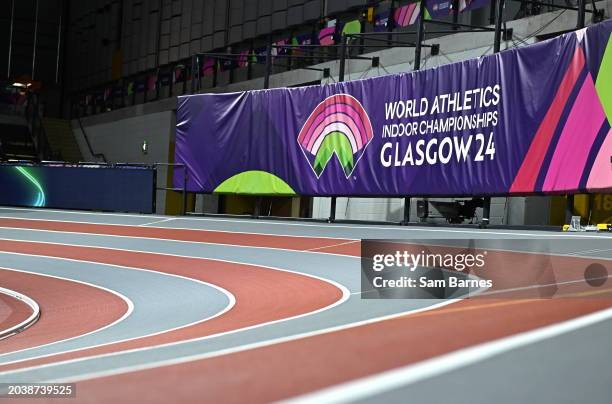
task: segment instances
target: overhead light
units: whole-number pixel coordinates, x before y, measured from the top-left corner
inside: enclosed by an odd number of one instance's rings
[[[26,83],[14,82],[12,85],[12,86],[20,88],[26,88],[31,86],[31,83]]]

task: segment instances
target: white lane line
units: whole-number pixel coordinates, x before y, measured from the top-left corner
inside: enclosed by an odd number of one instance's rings
[[[107,266],[123,269],[154,273],[179,278],[208,286],[217,290],[224,294],[228,300],[227,306],[222,310],[208,317],[183,325],[135,337],[120,339],[98,344],[90,345],[84,347],[66,350],[20,359],[9,361],[1,361],[2,357],[6,355],[10,355],[36,349],[50,345],[62,343],[94,333],[110,327],[110,325],[94,331],[74,337],[46,344],[0,354],[0,366],[53,356],[66,353],[82,351],[87,349],[100,347],[117,343],[127,342],[132,340],[149,337],[177,330],[205,322],[225,314],[235,306],[236,300],[232,293],[216,285],[203,281],[175,274],[140,268],[108,264],[99,262],[58,257],[41,255],[10,252],[0,250],[0,254],[7,254],[30,257],[39,257]],[[77,280],[22,270],[11,269],[11,270],[64,279],[89,285],[112,292],[120,296],[124,296],[130,303],[130,309],[126,316],[132,313],[134,306],[132,302],[125,296],[106,288]]]
[[[612,278],[612,274],[607,276],[593,277],[579,279],[568,281],[557,282],[553,283],[532,285],[520,287],[504,289],[494,290],[486,292],[481,293],[480,296],[487,296],[511,292],[527,290],[548,287],[573,284],[580,283],[584,283],[593,280],[600,280],[605,279]]]
[[[603,252],[607,252],[612,251],[612,248],[607,248],[603,249],[594,249],[581,251],[577,251],[568,253],[566,253],[566,255],[571,256],[580,256],[589,253]]]
[[[52,209],[42,208],[36,209],[32,208],[10,207],[0,207],[0,210],[19,211],[24,212],[47,213],[59,213],[66,214],[83,215],[98,216],[102,217],[107,216],[128,217],[151,218],[163,218],[168,216],[162,215],[136,214],[106,212],[102,213],[98,212],[78,211],[70,210]]]
[[[335,332],[376,323],[392,319],[435,309],[457,302],[460,299],[449,299],[429,306],[398,313],[340,325],[278,338],[248,344],[203,354],[189,355],[182,357],[149,362],[145,364],[121,367],[106,371],[85,373],[75,377],[70,377],[63,379],[50,380],[49,382],[58,382],[69,381],[74,382],[146,370],[165,366],[169,366],[217,357],[298,340],[302,339]],[[231,334],[241,330],[236,330],[225,333],[196,339],[198,341],[222,335]],[[123,352],[136,352],[149,349],[150,348],[144,348]],[[177,343],[160,345],[159,347],[177,345]],[[97,356],[89,358],[82,358],[82,360],[97,358]],[[63,362],[59,362],[55,364],[63,364]],[[255,328],[253,327],[248,327],[244,329]],[[75,361],[66,361],[68,363]]]
[[[168,219],[159,220],[147,223],[141,224],[136,225],[136,227],[150,226],[150,225],[166,222],[168,222],[176,219],[174,218],[166,218]]]
[[[72,337],[32,347],[7,352],[3,352],[0,355],[0,366],[13,362],[2,362],[1,357],[5,355],[10,355],[26,351],[31,349],[35,349],[52,345],[62,343],[96,333],[116,325],[128,318],[132,313],[134,309],[134,304],[128,297],[118,292],[102,286],[79,280],[72,279],[60,276],[19,269],[9,268],[3,266],[0,267],[0,271],[4,270],[9,271],[24,273],[67,281],[85,285],[105,291],[118,297],[125,302],[127,309],[125,313],[121,317],[110,323],[100,328]]]
[[[24,294],[7,288],[0,287],[0,293],[23,302],[28,306],[32,312],[27,318],[15,325],[4,330],[0,330],[0,340],[21,332],[33,325],[37,321],[40,316],[40,308],[36,301]]]
[[[287,400],[283,403],[298,404],[333,403],[346,403],[371,397],[452,371],[477,363],[512,350],[571,332],[612,318],[612,307],[577,318],[518,334],[459,350],[417,363],[344,383]]]
[[[0,229],[15,230],[27,232],[27,231],[55,233],[62,234],[72,234],[95,237],[124,238],[143,240],[165,240],[179,243],[214,245],[226,246],[234,248],[246,248],[274,250],[301,253],[310,253],[321,254],[351,258],[355,259],[359,259],[362,257],[348,254],[326,252],[317,250],[345,244],[360,242],[360,240],[350,240],[346,242],[333,245],[317,247],[312,249],[299,250],[277,247],[272,247],[249,245],[245,245],[207,241],[194,241],[136,236],[117,235],[98,233],[91,233],[55,230],[35,229],[0,226]],[[494,251],[517,252],[516,250],[497,248],[479,247]],[[0,240],[7,240],[27,242],[38,242],[38,241],[8,238],[0,238]],[[57,243],[40,241],[45,243],[54,244],[87,247],[87,245]],[[559,256],[576,256],[576,252],[568,254],[558,253],[550,253],[548,254]],[[519,251],[522,253],[529,254],[542,254],[542,252]],[[428,245],[445,247],[447,245],[430,243]],[[146,252],[147,251],[128,250],[124,251]],[[600,257],[603,260],[610,260],[611,258]],[[236,233],[239,234],[256,234],[254,233]],[[109,247],[97,247],[100,248],[111,248]],[[302,236],[293,236],[297,238]]]
[[[284,319],[274,321],[253,326],[246,327],[231,331],[198,338],[180,341],[173,343],[155,345],[150,347],[140,348],[113,353],[98,355],[82,358],[83,360],[91,358],[95,358],[108,356],[116,354],[126,353],[146,349],[153,349],[159,347],[171,346],[177,344],[192,342],[215,337],[218,337],[236,332],[244,331],[250,329],[273,324],[279,322],[290,320],[304,316],[318,313],[318,312],[324,310],[318,310],[318,311]],[[206,258],[194,256],[174,254],[162,253],[148,251],[95,246],[85,245],[87,246],[66,243],[48,242],[43,242],[37,241],[37,243],[77,247],[92,248],[106,250],[120,251],[171,256],[185,258],[204,260],[215,260],[230,263],[249,265],[254,265],[249,263],[219,259]],[[327,309],[331,309],[336,305],[342,303],[352,295],[357,295],[362,293],[360,292],[351,292],[343,286],[331,280],[304,273],[267,266],[256,265],[265,268],[310,276],[317,279],[331,283],[343,291],[343,298],[335,304],[327,307]],[[0,240],[8,240],[26,243],[31,243],[34,242],[30,240],[8,239],[0,238]],[[49,366],[55,364],[61,364],[66,362],[55,362],[47,365],[40,365],[43,367]],[[105,264],[97,262],[92,262],[90,263],[115,266],[117,265]],[[38,367],[36,366],[22,369],[29,370]],[[132,269],[148,271],[147,269],[131,268]],[[400,315],[405,315],[410,312],[400,313]],[[7,372],[0,372],[1,376]],[[66,260],[79,261],[79,260],[66,259]],[[52,354],[44,356],[51,356],[57,354]],[[137,237],[125,236],[131,238],[135,238]],[[97,346],[92,346],[88,348],[94,348]],[[23,360],[15,361],[16,362],[20,362]],[[80,361],[79,357],[76,361]]]
[[[249,245],[245,245],[207,241],[194,241],[136,236],[117,235],[98,233],[88,233],[57,230],[29,229],[0,226],[0,229],[14,230],[27,232],[28,231],[64,234],[72,234],[95,237],[124,238],[146,241],[150,240],[157,241],[168,241],[187,244],[201,244],[213,246],[227,246],[233,248],[275,250],[296,253],[303,253],[322,254],[349,258],[357,260],[362,258],[358,255],[353,255],[338,253],[334,253],[317,250],[332,247],[338,245],[360,242],[362,240],[352,240],[342,243],[318,247],[311,249],[297,250],[279,247],[272,247]],[[546,253],[538,251],[520,251],[502,248],[486,247],[487,246],[477,248],[490,251],[507,252],[536,255],[549,254],[549,255],[573,257],[584,258],[593,258],[586,256],[580,256],[575,252],[568,254],[564,253],[550,252]],[[44,241],[27,240],[14,238],[6,238],[0,237],[0,240],[34,243],[38,242],[42,243],[73,246],[112,249],[122,251],[128,251],[154,253],[149,251],[132,250],[109,247],[100,247],[81,244],[74,244]],[[427,244],[431,246],[448,247],[448,245],[432,243]],[[598,257],[599,260],[612,260],[612,258],[602,257]],[[202,257],[184,256],[190,258],[195,258],[206,259]],[[409,245],[414,244],[411,240],[407,240]],[[173,254],[163,254],[166,255],[175,255]]]
[[[431,232],[473,234],[485,234],[519,236],[524,236],[534,238],[562,237],[593,238],[601,239],[612,238],[607,234],[558,233],[553,233],[542,230],[535,230],[531,233],[524,233],[516,231],[499,231],[484,229],[479,229],[429,228],[414,226],[405,226],[401,229],[390,225],[385,227],[365,225],[355,226],[336,224],[328,224],[324,225],[307,223],[277,222],[271,221],[255,221],[251,222],[247,219],[234,220],[230,219],[215,219],[209,218],[189,219],[182,217],[173,217],[174,221],[201,222],[222,222],[258,225],[266,225],[312,227],[328,231],[335,229],[382,230],[392,233]],[[328,239],[351,239],[346,237],[326,236],[308,236],[289,234],[254,232],[248,232],[233,230],[222,230],[182,227],[159,227],[151,226],[152,228],[217,232],[243,234],[280,236],[285,237],[290,237]],[[116,226],[139,227],[134,225],[111,223],[101,223],[69,220],[53,219],[25,218],[10,216],[0,216],[0,218],[20,220],[43,221],[66,223],[96,224],[103,225]],[[56,211],[67,214],[99,214],[91,212]],[[103,214],[106,215],[115,216],[142,217],[142,215],[116,214]],[[32,210],[38,212],[42,210]],[[160,218],[165,216],[155,216]]]
[[[186,230],[205,233],[223,233],[260,236],[274,236],[279,238],[286,237],[304,239],[311,239],[335,241],[339,239],[342,240],[359,241],[359,239],[350,239],[343,237],[309,236],[285,234],[265,233],[224,230],[207,229],[183,227],[172,227],[150,226],[145,226],[152,229],[173,230]],[[112,226],[134,228],[142,227],[144,225],[122,224],[112,224],[70,220],[70,221],[51,219],[23,218],[18,218],[7,216],[0,216],[0,219],[7,219],[27,221],[34,221],[51,222],[61,224],[71,223],[107,226]],[[30,230],[45,230],[43,229],[37,229],[3,226],[3,228]],[[88,234],[98,234],[96,233],[85,233]],[[177,220],[177,218],[172,218],[172,220]],[[69,233],[69,231],[61,231],[64,232]]]
[[[93,358],[104,357],[174,345],[212,338],[269,325],[313,315],[333,308],[345,302],[350,296],[350,291],[343,285],[335,281],[307,273],[274,267],[220,259],[214,259],[182,255],[158,253],[146,251],[119,249],[91,246],[87,246],[83,248],[93,248],[103,250],[109,250],[142,253],[192,259],[223,262],[232,264],[249,265],[256,267],[305,276],[325,282],[339,289],[342,294],[341,298],[332,304],[313,311],[290,317],[284,318],[229,331],[191,339],[139,348],[97,355],[35,366],[0,372],[0,376],[5,374],[30,370],[36,368],[51,366],[57,364],[71,363]],[[15,363],[72,352],[95,348],[102,346],[148,337],[182,328],[212,319],[225,313],[234,307],[236,301],[234,296],[229,292],[215,285],[194,279],[172,274],[168,275],[199,282],[216,288],[231,296],[230,304],[223,311],[212,317],[183,326],[164,331],[137,337],[70,350],[2,363],[0,365]],[[112,266],[121,268],[152,272],[158,272],[153,270],[115,265],[98,262],[56,257],[49,257],[50,258]],[[1,253],[29,256],[47,257],[43,255],[26,254],[5,252],[0,250]],[[78,247],[82,246],[63,243],[43,243],[48,244]],[[32,241],[13,240],[28,243]],[[165,274],[163,271],[158,273]]]
[[[323,246],[307,249],[304,251],[316,251],[324,249],[336,247],[350,244],[359,243],[360,243],[360,240],[350,240],[352,241],[348,241],[340,243],[329,245]],[[343,255],[345,254],[340,254]]]
[[[294,253],[312,253],[346,257],[359,259],[359,257],[352,255],[319,251],[299,250],[277,247],[271,247],[252,245],[246,245],[206,241],[193,241],[151,237],[141,236],[113,235],[114,234],[92,233],[55,230],[35,229],[27,229],[15,227],[8,227],[0,226],[0,229],[27,231],[44,232],[64,234],[72,234],[96,237],[125,238],[142,240],[143,241],[153,240],[166,241],[170,241],[180,243],[204,244],[213,246],[215,245],[239,248],[248,248],[286,251]],[[32,240],[21,240],[4,238],[0,238],[0,240],[10,240],[32,242],[37,242]],[[352,240],[352,242],[357,242],[361,240]]]

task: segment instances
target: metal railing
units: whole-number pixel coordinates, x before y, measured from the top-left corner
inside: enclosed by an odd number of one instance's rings
[[[39,160],[46,160],[55,159],[59,156],[53,153],[49,143],[44,125],[41,111],[42,107],[38,94],[32,93],[27,93],[27,104],[24,112],[24,116],[27,122],[31,137],[37,156]]]

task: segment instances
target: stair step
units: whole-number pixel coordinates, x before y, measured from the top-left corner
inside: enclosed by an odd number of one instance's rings
[[[54,154],[55,153],[61,155],[62,159],[66,161],[78,161],[82,160],[80,149],[74,135],[70,121],[54,118],[47,118],[43,121],[49,143]]]

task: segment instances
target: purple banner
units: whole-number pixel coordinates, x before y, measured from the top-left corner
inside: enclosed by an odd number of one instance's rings
[[[188,166],[188,191],[272,195],[351,196],[453,196],[558,193],[612,190],[612,132],[609,127],[612,114],[612,20],[524,48],[509,50],[490,56],[420,71],[327,85],[252,91],[239,93],[184,96],[178,98],[175,162]],[[183,170],[175,170],[174,184],[178,187],[183,185]]]

